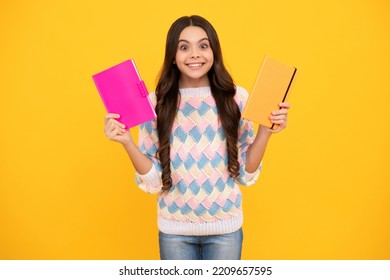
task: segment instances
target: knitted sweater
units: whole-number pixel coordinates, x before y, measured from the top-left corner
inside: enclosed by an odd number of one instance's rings
[[[160,231],[170,234],[189,235],[194,235],[198,236],[229,233],[238,230],[243,224],[242,207],[242,196],[239,185],[250,185],[255,183],[261,170],[261,164],[255,172],[250,174],[245,171],[246,151],[254,139],[253,123],[244,119],[240,119],[238,135],[238,159],[240,166],[239,177],[235,179],[229,176],[227,158],[226,139],[217,112],[216,104],[209,87],[180,89],[181,98],[176,118],[174,122],[170,139],[171,147],[171,167],[172,187],[168,193],[162,193],[161,166],[156,154],[159,145],[155,119],[140,126],[139,139],[139,149],[153,161],[153,167],[148,173],[143,175],[136,173],[136,180],[139,187],[149,193],[158,193],[158,226]],[[242,88],[237,86],[235,99],[242,112],[249,94]],[[152,104],[156,105],[156,97],[153,92],[150,96]]]

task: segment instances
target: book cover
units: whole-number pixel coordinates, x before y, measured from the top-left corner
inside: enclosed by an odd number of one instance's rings
[[[126,129],[130,128],[151,120],[155,118],[156,116],[154,109],[150,101],[148,91],[144,82],[141,78],[136,67],[134,60],[130,59],[96,74],[92,76],[93,80],[108,113],[116,113],[120,115],[118,121],[126,125]]]
[[[269,119],[271,112],[279,109],[279,103],[286,101],[288,93],[295,76],[297,69],[266,56],[265,57],[262,64],[243,112],[242,117],[273,129],[278,128]]]

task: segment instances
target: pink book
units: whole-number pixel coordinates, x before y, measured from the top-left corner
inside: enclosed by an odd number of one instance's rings
[[[154,109],[149,98],[149,94],[144,82],[141,79],[135,64],[134,60],[127,60],[92,76],[93,79],[101,98],[108,113],[116,113],[120,115],[118,121],[126,125],[126,129],[130,128],[154,119],[156,116]]]

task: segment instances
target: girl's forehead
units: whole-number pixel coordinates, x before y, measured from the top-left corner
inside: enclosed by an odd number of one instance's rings
[[[185,28],[184,28],[180,34],[179,39],[180,40],[185,40],[190,41],[194,40],[197,41],[200,39],[208,39],[207,33],[206,32],[203,28],[195,26],[189,26]]]

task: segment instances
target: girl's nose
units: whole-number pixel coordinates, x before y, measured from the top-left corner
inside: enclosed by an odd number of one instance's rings
[[[199,58],[200,57],[199,54],[198,54],[195,52],[193,52],[191,56],[191,58]]]

